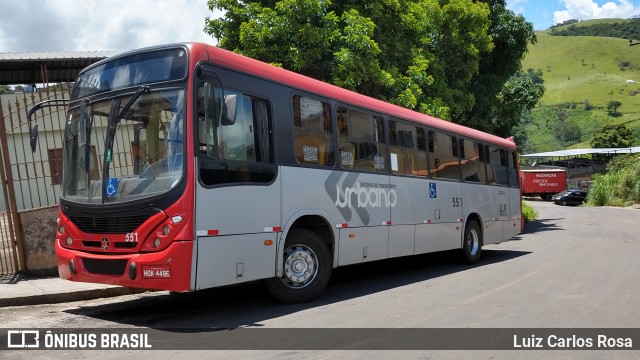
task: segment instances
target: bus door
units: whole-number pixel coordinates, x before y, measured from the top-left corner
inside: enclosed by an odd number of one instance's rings
[[[211,76],[202,81],[198,88],[196,140],[199,144],[196,165],[195,221],[197,240],[196,290],[275,276],[276,244],[281,225],[280,186],[272,153],[270,105],[266,100],[238,92],[223,89],[215,77]]]

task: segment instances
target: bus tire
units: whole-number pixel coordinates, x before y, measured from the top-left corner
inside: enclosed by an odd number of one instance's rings
[[[308,302],[318,297],[328,284],[332,270],[332,265],[329,248],[316,233],[305,229],[292,229],[288,235],[285,244],[283,255],[283,276],[266,279],[265,284],[270,294],[276,299],[284,303],[299,303]]]
[[[462,244],[462,248],[463,258],[466,263],[470,264],[474,264],[479,260],[482,250],[482,245],[483,243],[481,227],[475,220],[470,220],[465,227],[464,236]]]

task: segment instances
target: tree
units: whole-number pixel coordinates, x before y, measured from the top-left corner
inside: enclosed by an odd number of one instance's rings
[[[635,137],[632,131],[626,126],[622,124],[616,125],[606,125],[599,131],[594,134],[590,144],[593,148],[612,148],[631,147],[635,141]]]
[[[527,22],[524,17],[506,9],[506,2],[502,0],[481,0],[489,5],[491,22],[489,33],[493,40],[494,48],[481,54],[479,71],[472,81],[471,86],[475,102],[472,110],[454,115],[454,121],[479,129],[504,136],[511,136],[512,128],[519,123],[517,107],[524,108],[530,107],[532,98],[528,96],[518,98],[525,102],[516,107],[517,99],[509,99],[505,97],[512,93],[514,84],[509,82],[521,68],[521,63],[527,51],[529,44],[536,44],[536,38],[532,23]],[[542,77],[542,71],[529,70],[528,73],[534,83],[541,83]],[[510,109],[501,109],[506,100],[510,103]]]
[[[9,86],[7,85],[0,85],[0,94],[9,94],[13,93],[13,92]]]
[[[544,85],[540,82],[535,72],[530,71],[526,73],[520,72],[509,79],[503,86],[501,90],[496,96],[495,104],[493,104],[494,110],[489,116],[490,121],[485,125],[493,133],[499,136],[506,137],[513,135],[512,130],[520,124],[523,111],[530,111],[537,103],[544,93]]]
[[[613,100],[608,102],[607,108],[609,115],[610,115],[614,116],[618,114],[617,111],[622,104],[621,102],[616,100]]]
[[[221,47],[380,99],[443,118],[459,119],[460,115],[472,111],[476,105],[476,92],[471,85],[480,71],[482,57],[492,53],[495,40],[490,30],[491,26],[500,28],[499,24],[493,23],[490,2],[467,0],[393,0],[362,2],[346,0],[332,2],[327,0],[270,0],[252,1],[230,0],[209,0],[208,4],[211,10],[217,9],[225,11],[225,18],[206,20],[205,31],[218,39]],[[515,71],[500,79],[506,81]],[[517,69],[520,63],[516,66],[508,65],[508,69]]]

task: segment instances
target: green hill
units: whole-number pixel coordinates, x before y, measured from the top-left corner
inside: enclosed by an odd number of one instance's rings
[[[543,72],[546,91],[538,107],[534,109],[526,127],[529,142],[525,147],[525,152],[556,150],[568,147],[587,147],[593,133],[606,124],[626,123],[636,132],[636,137],[640,140],[640,46],[629,46],[629,40],[617,38],[589,36],[552,36],[550,32],[571,26],[589,26],[595,24],[615,22],[615,19],[586,21],[535,33],[539,42],[529,47],[529,52],[523,62],[523,69],[532,68]],[[615,116],[611,116],[606,109],[609,101],[620,101],[622,104]],[[627,83],[631,79],[638,83]]]

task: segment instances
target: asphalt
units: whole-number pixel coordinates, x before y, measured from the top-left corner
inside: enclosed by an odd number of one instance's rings
[[[20,274],[10,274],[6,275],[0,275],[0,307],[20,306],[46,304],[59,303],[94,299],[140,293],[148,290],[123,287],[114,285],[73,282],[61,279],[58,277],[36,277]]]
[[[78,301],[141,293],[149,290],[144,289],[130,288],[113,285],[75,282],[61,279],[55,276],[33,276],[16,273],[10,274],[0,275],[0,307],[21,306],[58,303]],[[640,203],[630,207],[636,209],[640,209]]]

